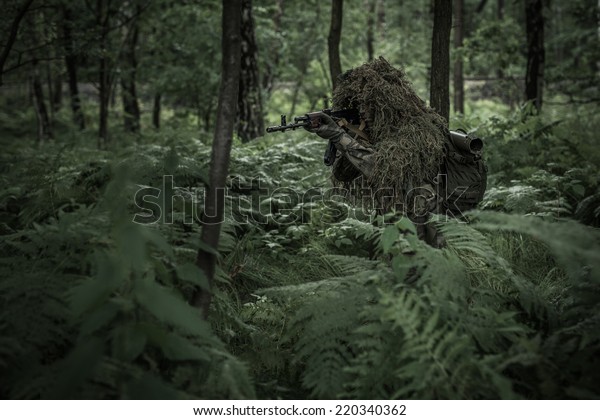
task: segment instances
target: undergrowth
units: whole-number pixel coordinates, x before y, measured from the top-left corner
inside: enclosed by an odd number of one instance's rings
[[[0,246],[2,253],[0,292],[0,397],[6,398],[301,398],[395,399],[418,398],[600,398],[600,271],[600,205],[595,162],[568,161],[557,150],[570,145],[558,128],[562,123],[519,117],[482,123],[478,129],[489,149],[492,183],[479,211],[467,215],[468,221],[438,221],[448,246],[434,250],[416,238],[415,227],[405,219],[373,217],[327,194],[327,172],[320,162],[325,144],[299,133],[260,140],[233,148],[225,222],[218,251],[219,265],[209,323],[188,302],[194,289],[208,284],[194,263],[200,243],[198,223],[210,154],[208,137],[196,138],[168,129],[103,152],[81,144],[56,141],[41,148],[6,146],[0,178]],[[160,217],[152,224],[134,224],[133,214],[146,213],[133,198],[140,187],[161,192],[145,202],[160,205]],[[540,147],[559,148],[542,156],[534,152]],[[553,163],[548,156],[562,156]]]

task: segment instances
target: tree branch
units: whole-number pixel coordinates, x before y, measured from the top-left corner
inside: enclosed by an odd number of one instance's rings
[[[21,20],[22,20],[33,1],[34,0],[25,0],[24,4],[18,9],[17,14],[14,19],[11,25],[9,36],[7,42],[0,55],[0,87],[2,84],[2,76],[4,72],[3,69],[6,61],[14,43],[15,42]]]
[[[48,61],[59,60],[63,57],[59,56],[57,57],[56,57],[33,58],[23,62],[19,62],[15,65],[4,70],[3,74],[5,74],[15,70],[19,68],[35,62]]]

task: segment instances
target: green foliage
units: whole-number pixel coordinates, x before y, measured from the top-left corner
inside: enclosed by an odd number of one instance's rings
[[[326,176],[319,159],[324,143],[308,139],[303,132],[258,141],[233,149],[227,215],[218,252],[219,262],[214,300],[208,323],[187,303],[196,288],[206,288],[206,279],[193,263],[199,244],[197,225],[186,222],[201,209],[209,155],[205,140],[190,138],[186,129],[163,131],[163,138],[148,135],[138,145],[100,154],[92,149],[54,145],[42,151],[24,148],[14,151],[2,176],[2,252],[0,373],[4,379],[0,391],[6,398],[338,398],[597,398],[599,394],[594,366],[599,349],[598,325],[599,233],[566,217],[597,223],[597,182],[593,166],[566,160],[535,170],[536,136],[558,141],[560,124],[546,127],[537,116],[520,121],[496,120],[480,125],[493,168],[502,168],[481,207],[485,210],[469,215],[471,222],[437,221],[448,245],[442,250],[432,249],[417,239],[414,224],[392,216],[374,218],[314,187],[326,185]],[[165,204],[160,222],[148,226],[132,223],[134,192],[142,186],[161,190],[156,202]],[[500,161],[498,148],[509,154],[517,132],[529,158]],[[167,188],[162,174],[172,174],[172,189]],[[518,166],[529,161],[531,171]]]
[[[14,348],[18,351],[2,354],[2,376],[11,380],[3,382],[1,394],[13,398],[248,398],[254,396],[254,390],[245,365],[229,353],[197,311],[188,304],[186,294],[196,287],[206,288],[207,283],[202,272],[191,263],[194,256],[184,252],[186,246],[198,249],[183,231],[166,235],[167,225],[156,227],[138,225],[131,221],[133,191],[137,189],[131,179],[152,183],[157,171],[164,172],[173,159],[165,148],[159,154],[150,149],[145,154],[131,155],[119,164],[92,162],[91,172],[59,169],[54,173],[31,173],[29,179],[39,178],[37,183],[22,182],[22,187],[7,196],[8,202],[20,203],[17,210],[5,205],[3,216],[10,211],[19,211],[16,221],[6,227],[12,232],[3,236],[2,297],[2,324],[8,349]],[[44,178],[48,178],[50,185],[72,186],[71,190],[55,187],[54,206],[40,205],[47,187]],[[197,172],[190,170],[184,159],[174,173],[177,182],[190,181]],[[82,191],[92,192],[92,184],[97,188],[92,196],[81,196]],[[164,160],[152,159],[156,156],[162,155]]]
[[[437,221],[448,246],[438,251],[417,240],[415,225],[395,215],[376,217],[328,192],[328,171],[321,163],[325,143],[301,130],[260,139],[242,146],[234,138],[224,225],[217,251],[200,242],[198,222],[210,158],[210,140],[220,73],[220,5],[161,1],[111,5],[107,48],[100,46],[95,4],[72,4],[72,28],[87,129],[76,131],[67,104],[51,113],[56,142],[34,149],[35,117],[27,92],[31,66],[5,74],[0,116],[2,155],[0,161],[0,397],[4,398],[347,398],[352,399],[599,398],[599,326],[600,209],[597,95],[596,3],[588,0],[553,2],[547,10],[545,112],[536,114],[529,103],[518,108],[506,98],[520,97],[524,62],[523,8],[519,2],[506,2],[503,22],[490,5],[478,15],[473,12],[478,2],[468,2],[465,47],[452,52],[465,60],[466,75],[509,78],[488,92],[488,83],[467,82],[467,115],[455,118],[451,125],[475,132],[484,140],[491,185],[479,209],[462,221]],[[263,96],[268,117],[294,109],[295,114],[320,107],[332,88],[327,62],[328,4],[314,0],[286,5],[278,25],[275,2],[254,1],[261,78],[273,83]],[[428,97],[431,27],[430,1],[406,2],[401,8],[378,0],[373,17],[362,7],[345,7],[341,54],[343,70],[366,62],[367,23],[373,18],[374,53],[403,68],[422,99]],[[138,88],[142,110],[142,135],[132,135],[119,128],[123,112],[117,90],[109,110],[113,150],[96,150],[98,58],[108,58],[114,86],[119,86],[120,49],[132,23],[126,18],[137,4],[143,6],[139,16]],[[6,67],[39,54],[48,81],[63,73],[63,0],[46,0],[26,17]],[[207,287],[207,280],[194,263],[199,247],[215,254],[219,261],[208,322],[189,303],[194,291]],[[161,219],[147,226],[133,223],[135,193],[141,187],[161,190],[152,202],[161,206]],[[162,93],[162,129],[150,130],[151,98]],[[14,4],[0,20],[0,28],[7,32]]]
[[[484,20],[473,34],[465,40],[462,50],[456,51],[464,60],[467,72],[472,74],[493,76],[498,70],[502,70],[506,76],[518,77],[525,63],[520,53],[523,36],[518,24],[511,16],[503,20]]]

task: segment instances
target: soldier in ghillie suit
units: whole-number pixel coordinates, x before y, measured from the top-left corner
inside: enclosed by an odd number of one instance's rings
[[[438,175],[447,173],[446,164],[448,155],[455,152],[445,120],[417,96],[403,71],[393,67],[382,57],[344,73],[333,94],[333,109],[356,109],[360,113],[361,125],[357,127],[346,124],[343,120],[336,122],[326,114],[320,115],[321,125],[317,128],[308,130],[333,143],[337,150],[337,157],[333,165],[332,178],[334,185],[343,189],[350,198],[360,202],[367,208],[375,208],[380,214],[395,211],[406,215],[416,224],[418,236],[433,246],[439,247],[444,244],[433,225],[427,223],[432,213],[445,213],[449,206],[444,191],[447,187],[445,178]],[[480,186],[473,201],[475,205],[481,198]]]

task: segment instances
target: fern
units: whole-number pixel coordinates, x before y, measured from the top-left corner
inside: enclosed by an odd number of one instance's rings
[[[362,271],[359,278],[355,276],[335,278],[293,286],[265,289],[261,293],[274,298],[294,296],[294,306],[297,310],[290,319],[284,342],[292,343],[294,350],[293,363],[302,365],[302,385],[309,390],[312,397],[323,398],[335,398],[342,390],[345,375],[343,369],[353,355],[352,344],[349,340],[349,336],[358,321],[358,313],[356,309],[368,302],[373,291],[364,285],[375,272]]]

